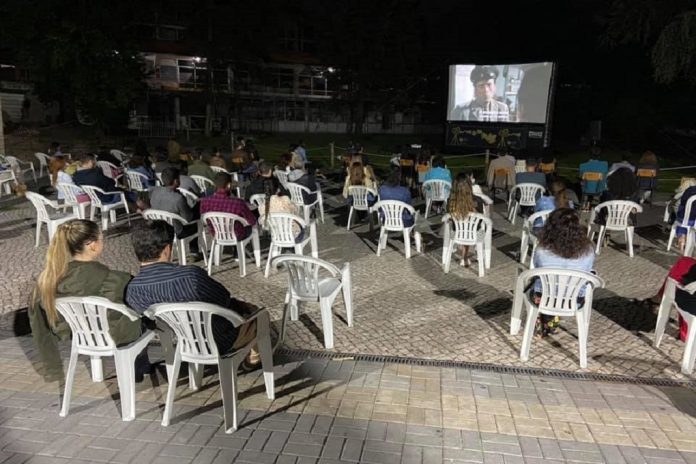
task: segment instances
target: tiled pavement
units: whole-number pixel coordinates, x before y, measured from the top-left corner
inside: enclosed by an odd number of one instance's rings
[[[478,370],[355,361],[351,359],[310,359],[278,358],[276,401],[266,400],[258,375],[240,376],[241,428],[233,435],[223,434],[217,377],[211,374],[199,392],[188,392],[182,379],[177,397],[176,421],[166,428],[159,426],[166,380],[157,375],[139,386],[137,420],[123,424],[118,418],[118,394],[110,363],[106,363],[107,382],[91,384],[85,365],[79,366],[71,413],[65,420],[58,417],[58,383],[44,383],[30,366],[37,358],[30,338],[5,334],[0,343],[0,458],[10,462],[320,462],[494,462],[550,462],[665,463],[696,462],[696,399],[692,390],[680,386],[664,387],[508,374]],[[399,240],[379,259],[374,254],[374,237],[365,225],[345,231],[345,208],[329,212],[326,225],[319,225],[320,257],[335,262],[351,260],[355,302],[355,328],[344,327],[342,303],[337,303],[336,351],[467,361],[517,366],[520,338],[508,336],[510,301],[516,266],[509,255],[518,242],[518,233],[496,213],[493,270],[481,280],[472,271],[461,267],[444,276],[438,263],[440,239],[425,227],[426,253],[406,261]],[[630,299],[653,294],[675,256],[658,251],[664,238],[642,217],[638,253],[632,260],[621,249],[605,248],[596,265],[608,288],[598,293],[591,326],[589,372],[679,379],[678,364],[684,346],[669,336],[658,351],[650,346],[654,317],[630,303]],[[28,291],[41,266],[45,244],[34,250],[31,211],[24,202],[0,200],[0,301],[5,312],[25,306]],[[237,296],[270,309],[275,320],[281,316],[285,277],[277,274],[266,280],[256,268],[243,280],[236,265],[228,260],[214,275]],[[572,322],[549,342],[534,341],[529,366],[577,371],[577,346]],[[286,345],[291,348],[322,349],[318,309],[309,306],[299,322],[290,323]],[[109,232],[103,261],[116,268],[138,272],[124,226]]]

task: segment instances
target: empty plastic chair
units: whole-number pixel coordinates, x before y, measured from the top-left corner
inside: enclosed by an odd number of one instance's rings
[[[39,194],[32,192],[25,192],[26,197],[34,206],[37,214],[36,235],[35,248],[39,245],[41,229],[43,224],[47,224],[48,242],[50,242],[59,225],[72,219],[78,218],[74,213],[67,214],[54,212],[61,207],[56,203],[46,198]],[[51,207],[54,211],[52,215],[46,207]]]
[[[594,241],[596,231],[598,234],[596,249],[596,255],[600,254],[601,247],[606,231],[619,231],[624,232],[630,257],[634,256],[633,244],[634,232],[635,227],[630,224],[630,215],[635,212],[636,214],[642,212],[642,206],[632,201],[615,200],[602,203],[593,208],[588,227],[588,236]],[[603,209],[607,209],[605,225],[596,224],[594,220],[596,216]]]

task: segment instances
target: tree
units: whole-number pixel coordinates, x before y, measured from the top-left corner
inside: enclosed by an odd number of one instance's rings
[[[696,4],[691,0],[614,0],[604,18],[606,29],[604,40],[610,46],[628,43],[639,43],[649,50],[655,81],[662,83],[671,83],[683,79],[696,85]]]
[[[144,69],[131,28],[134,12],[139,9],[133,0],[114,2],[103,0],[34,0],[7,0],[0,8],[0,15],[14,20],[6,21],[0,33],[0,41],[14,52],[14,58],[21,67],[29,71],[37,95],[44,101],[60,101],[63,116],[71,118],[74,110],[94,121],[99,129],[105,130],[121,125],[126,121],[128,109],[133,101],[144,89]]]

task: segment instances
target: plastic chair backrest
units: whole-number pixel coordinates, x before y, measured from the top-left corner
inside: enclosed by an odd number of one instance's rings
[[[554,210],[548,210],[536,212],[531,215],[524,221],[523,226],[523,230],[530,232],[536,227],[541,227],[547,220],[549,216]],[[534,224],[540,221],[541,225]]]
[[[607,211],[606,222],[606,226],[608,229],[615,228],[623,229],[629,226],[629,215],[635,210],[638,212],[642,212],[642,206],[632,201],[618,200],[603,202],[595,208],[597,212],[605,207]]]
[[[162,220],[166,222],[170,225],[174,227],[175,226],[175,222],[179,222],[181,224],[187,224],[187,222],[184,218],[177,214],[161,210],[151,209],[147,209],[142,212],[142,216],[148,220]]]
[[[217,173],[228,173],[228,171],[224,168],[217,166],[210,166],[211,170]]]
[[[358,210],[367,210],[369,207],[369,195],[372,195],[373,200],[377,200],[378,193],[373,189],[363,186],[348,186],[348,195],[353,198],[353,207]]]
[[[186,199],[190,207],[194,207],[195,205],[200,199],[197,195],[190,191],[181,187],[177,189]]]
[[[404,229],[403,214],[405,210],[415,217],[415,210],[412,206],[400,201],[394,200],[384,200],[376,203],[373,208],[381,212],[380,219],[382,225],[386,230],[399,231]]]
[[[293,247],[297,244],[295,240],[296,234],[293,229],[293,224],[297,223],[302,229],[305,229],[305,235],[310,232],[306,229],[306,224],[303,218],[296,215],[287,213],[269,213],[266,222],[266,226],[271,232],[272,241],[279,246]]]
[[[203,214],[200,220],[209,225],[214,231],[215,241],[223,243],[237,244],[237,239],[234,230],[235,223],[239,222],[245,227],[249,226],[249,223],[243,218],[237,215],[231,213],[215,212]]]
[[[62,194],[64,198],[65,203],[69,205],[75,205],[79,204],[78,196],[85,194],[84,190],[80,187],[73,184],[59,183],[55,186]]]
[[[41,195],[33,192],[25,192],[25,196],[32,203],[36,210],[37,214],[37,220],[45,222],[50,220],[46,205],[51,205],[50,201]]]
[[[48,164],[50,160],[50,156],[44,153],[40,152],[36,152],[34,155],[39,161],[41,166],[48,166]]]
[[[144,184],[148,182],[148,177],[145,175],[136,171],[128,170],[127,169],[126,173],[128,184],[132,190],[141,191],[148,191]]]
[[[520,205],[525,206],[533,206],[536,204],[538,197],[542,195],[544,191],[544,187],[538,184],[532,183],[520,183],[515,186],[511,195],[514,195],[514,191],[517,190],[520,192],[520,197],[519,201]]]
[[[106,195],[106,192],[101,189],[97,187],[84,185],[82,188],[85,193],[89,196],[91,201],[95,206],[100,207],[103,205],[100,199],[98,194]]]
[[[191,178],[195,183],[201,192],[206,192],[210,186],[214,188],[215,185],[214,182],[207,178],[203,176],[196,175],[192,175]]]
[[[327,270],[333,278],[341,274],[340,270],[332,264],[316,258],[299,255],[284,255],[275,258],[273,261],[273,267],[283,266],[288,270],[289,285],[292,289],[293,293],[302,298],[319,298],[319,272],[323,269]]]
[[[285,187],[289,191],[292,202],[296,205],[301,206],[305,206],[303,192],[306,194],[312,194],[309,188],[293,182],[288,182]]]
[[[599,277],[586,271],[550,268],[536,268],[522,272],[518,278],[518,290],[520,281],[524,284],[533,279],[538,279],[541,285],[541,295],[538,306],[541,311],[555,314],[561,316],[574,316],[576,311],[580,309],[578,298],[582,290],[585,289],[584,304],[590,306],[593,296],[593,289],[603,287],[605,282]]]
[[[491,220],[481,213],[471,212],[465,218],[460,220],[456,219],[451,216],[448,219],[454,224],[454,233],[451,238],[453,240],[457,242],[464,242],[475,243],[479,236],[479,230],[484,230],[492,225]]]
[[[110,149],[110,154],[116,158],[122,163],[129,158],[127,154],[122,151],[117,149]]]
[[[186,303],[166,303],[156,304],[145,310],[145,315],[149,318],[162,320],[172,329],[177,339],[177,349],[181,352],[183,361],[213,363],[218,361],[219,353],[213,337],[212,320],[213,315],[225,318],[237,327],[246,322],[243,318],[230,309],[211,304],[199,302],[188,302]]]
[[[119,168],[113,164],[107,161],[97,161],[96,163],[99,168],[100,166],[100,168],[105,176],[111,178],[115,178],[115,173],[118,172]]]
[[[250,196],[249,202],[253,205],[254,205],[258,208],[260,205],[265,204],[266,197],[265,194],[255,194]]]
[[[428,180],[423,183],[423,189],[425,196],[433,201],[444,201],[448,199],[451,191],[451,183],[443,180]]]
[[[13,171],[10,169],[11,170],[0,171],[0,182],[15,181],[16,181],[16,178]]]
[[[116,345],[109,332],[108,310],[115,310],[127,316],[134,321],[140,318],[132,309],[124,305],[115,303],[105,298],[97,297],[63,297],[57,299],[55,304],[57,310],[65,320],[72,332],[73,341],[80,349],[97,352],[114,350]]]
[[[274,175],[279,181],[284,188],[287,188],[288,180],[288,175],[287,171],[277,170],[278,169],[274,170]]]
[[[19,160],[15,157],[14,156],[6,155],[5,158],[6,160],[9,164],[12,169],[16,169],[21,170],[20,163],[19,165]]]

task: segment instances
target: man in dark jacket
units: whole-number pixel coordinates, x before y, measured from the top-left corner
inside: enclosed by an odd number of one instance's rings
[[[106,192],[112,192],[121,191],[116,186],[114,179],[108,177],[102,172],[101,168],[97,167],[95,156],[91,154],[86,154],[81,157],[78,169],[73,176],[73,181],[78,185],[94,186]],[[100,199],[105,204],[110,204],[119,201],[120,196],[115,194],[109,195],[98,194]],[[128,201],[135,203],[136,197],[132,192],[124,192]]]

